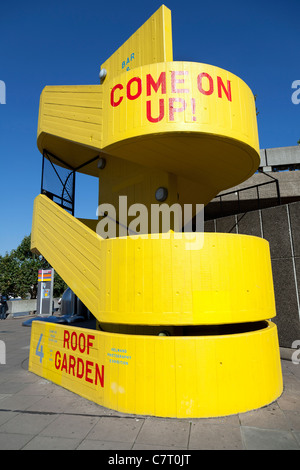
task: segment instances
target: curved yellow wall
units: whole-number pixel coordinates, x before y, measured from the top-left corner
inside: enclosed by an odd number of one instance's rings
[[[268,319],[276,316],[271,265],[268,242],[260,238],[243,235],[212,233],[199,233],[197,239],[191,234],[175,234],[171,232],[152,240],[151,235],[141,238],[131,237],[103,240],[101,244],[102,266],[99,299],[100,309],[98,319],[103,322],[143,325],[190,325],[235,323]]]
[[[221,68],[207,64],[188,62],[167,62],[163,63],[146,65],[122,74],[103,84],[103,107],[107,113],[107,119],[104,123],[103,134],[103,148],[123,140],[156,133],[185,132],[209,134],[236,140],[251,147],[259,154],[259,149],[254,98],[251,91],[244,81],[235,75]]]
[[[80,221],[73,217],[44,195],[36,197],[32,231],[32,247],[44,256],[100,322],[145,325],[181,325],[226,324],[270,319],[276,316],[270,255],[268,242],[261,238],[244,235],[213,233],[199,233],[195,239],[195,234],[185,233],[172,233],[115,238],[104,240]]]
[[[180,418],[222,416],[251,410],[265,405],[276,399],[282,393],[282,382],[276,325],[269,323],[261,330],[232,335],[171,337],[127,335],[109,333],[35,321],[33,322],[29,365],[29,369],[49,380],[105,407],[128,413]]]
[[[150,235],[139,238],[128,237],[103,240],[83,223],[73,217],[41,194],[37,199],[32,236],[33,247],[39,250],[65,279],[70,287],[92,311],[104,331],[89,330],[37,321],[33,323],[29,370],[104,406],[128,413],[185,418],[220,416],[243,412],[263,406],[278,398],[282,391],[282,379],[276,326],[266,319],[276,316],[268,242],[260,238],[241,235],[210,233],[199,234],[198,240],[178,239],[173,232],[151,239]],[[166,329],[172,336],[157,336]]]
[[[205,203],[222,190],[236,185],[250,177],[259,167],[259,148],[255,106],[253,94],[245,82],[232,73],[211,65],[187,62],[167,62],[138,67],[106,81],[103,85],[46,87],[41,95],[38,131],[38,145],[41,151],[45,148],[58,156],[73,167],[79,166],[101,152],[138,163],[143,167],[149,167],[168,172],[197,183],[206,188],[207,197],[203,196],[201,203]],[[81,170],[97,176],[97,162]]]

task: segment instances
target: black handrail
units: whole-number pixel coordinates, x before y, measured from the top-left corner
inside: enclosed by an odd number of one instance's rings
[[[224,197],[226,197],[233,194],[237,196],[238,212],[234,211],[234,214],[238,213],[247,212],[250,210],[254,210],[252,208],[245,211],[245,208],[241,209],[241,205],[240,194],[244,191],[248,191],[252,189],[256,189],[256,198],[252,198],[251,201],[257,200],[257,209],[262,209],[261,198],[259,193],[259,189],[263,186],[269,185],[274,183],[276,187],[276,193],[277,205],[281,205],[281,200],[279,184],[278,180],[272,176],[262,171],[260,171],[273,180],[249,186],[244,188],[238,189],[217,195],[211,202],[219,198],[220,208],[218,214],[213,213],[210,219],[214,219],[222,217],[228,215],[233,215],[231,210],[230,214],[224,210]],[[234,202],[234,200],[231,200],[227,202]]]
[[[45,149],[43,151],[42,169],[41,184],[41,193],[45,195],[58,204],[59,206],[68,211],[74,216],[75,198],[75,177],[76,171],[58,157],[54,155]],[[45,161],[46,157],[49,162],[55,175],[56,175],[57,180],[60,184],[60,189],[59,194],[49,190],[50,188],[45,187],[45,180],[44,176],[45,168]],[[52,160],[56,160],[64,166],[69,173],[64,181],[58,172],[56,167],[56,163]],[[72,189],[66,187],[67,183],[72,176]]]

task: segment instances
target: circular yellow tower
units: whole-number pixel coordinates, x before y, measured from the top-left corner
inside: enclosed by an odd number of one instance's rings
[[[269,246],[266,240],[251,236],[203,232],[203,207],[221,191],[243,182],[255,172],[259,165],[259,147],[254,96],[245,82],[230,72],[208,64],[172,61],[171,12],[163,5],[142,27],[101,66],[101,85],[46,87],[41,95],[38,131],[38,146],[45,159],[71,173],[81,171],[99,178],[98,220],[79,220],[65,210],[69,193],[67,183],[59,202],[51,192],[36,197],[33,220],[32,249],[44,256],[97,319],[97,330],[91,331],[69,326],[35,322],[32,332],[30,370],[100,404],[123,412],[183,418],[223,416],[255,409],[274,401],[282,392],[282,379],[276,325],[269,320],[276,316]],[[196,221],[197,231],[191,231],[192,221]]]

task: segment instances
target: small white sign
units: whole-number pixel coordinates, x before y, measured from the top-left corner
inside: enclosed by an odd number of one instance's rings
[[[0,340],[0,364],[6,364],[6,346],[4,341]]]

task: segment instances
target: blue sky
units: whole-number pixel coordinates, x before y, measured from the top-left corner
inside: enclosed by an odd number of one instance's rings
[[[162,1],[126,1],[104,2],[93,0],[12,1],[0,2],[0,79],[6,83],[6,105],[0,105],[0,211],[0,255],[15,248],[31,230],[32,211],[34,198],[40,193],[41,157],[36,145],[37,124],[40,93],[45,85],[98,84],[99,66],[162,5]],[[191,1],[167,0],[163,3],[172,10],[173,42],[174,60],[184,60],[212,64],[226,69],[242,78],[257,96],[260,148],[267,148],[297,145],[300,135],[300,106],[292,103],[292,81],[300,80],[299,41],[300,0],[235,0]],[[77,179],[76,217],[96,218],[97,182],[87,177]]]

